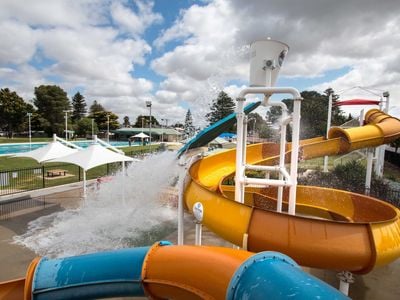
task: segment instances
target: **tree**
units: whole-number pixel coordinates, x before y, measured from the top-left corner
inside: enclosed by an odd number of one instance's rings
[[[397,153],[398,149],[400,146],[400,138],[397,139],[390,143],[390,146],[395,148],[395,152]]]
[[[94,100],[93,104],[90,107],[90,113],[91,115],[97,112],[104,111],[105,111],[104,107],[100,104],[96,101],[98,100]]]
[[[42,85],[35,88],[35,96],[34,103],[37,108],[37,111],[41,118],[46,119],[48,123],[43,129],[50,137],[54,132],[58,135],[63,135],[64,127],[65,110],[70,110],[71,106],[67,94],[63,89],[58,86],[54,85]]]
[[[149,127],[150,119],[149,115],[139,115],[136,120],[135,125],[134,123],[133,127],[138,128],[145,128]],[[160,124],[157,119],[153,116],[151,116],[151,121],[152,127],[159,127],[160,125]]]
[[[327,89],[322,95],[315,91],[304,91],[300,93],[303,99],[301,106],[301,122],[300,135],[302,139],[326,135],[327,121],[328,111],[329,93],[333,93],[333,89]],[[339,125],[345,122],[346,118],[339,106],[332,106],[332,120],[331,125]],[[279,119],[281,115],[281,107],[271,107],[267,113],[267,120],[272,123],[276,123]],[[283,101],[287,106],[290,113],[293,111],[293,99],[285,99]],[[333,94],[333,104],[337,101],[338,97],[337,95]]]
[[[94,119],[99,129],[105,131],[109,128],[111,130],[120,128],[119,127],[118,116],[115,114],[111,112],[103,111],[99,111],[92,114],[89,117]]]
[[[87,111],[86,106],[85,97],[78,92],[73,96],[72,101],[72,107],[73,109],[71,117],[72,121],[75,122],[86,116]]]
[[[257,113],[250,113],[248,116],[248,132],[250,132],[252,136],[255,136],[258,131],[258,136],[261,138],[272,138],[274,134],[273,130],[267,125],[265,120],[262,117],[262,116]]]
[[[80,137],[85,137],[92,134],[92,119],[90,118],[84,117],[77,121],[77,122],[75,125],[75,134]],[[98,133],[98,129],[97,124],[93,122],[93,134],[97,134]]]
[[[195,131],[195,127],[193,125],[193,120],[192,115],[190,110],[189,108],[186,114],[184,125],[184,132],[186,136],[186,137],[190,137],[194,135]]]
[[[26,103],[16,92],[12,92],[7,88],[0,90],[0,128],[5,128],[8,133],[8,137],[11,138],[13,137],[14,131],[23,129],[27,113],[33,111],[32,105]]]
[[[213,100],[211,105],[210,106],[210,112],[206,114],[205,118],[209,121],[210,125],[211,125],[225,117],[234,112],[235,107],[235,103],[234,102],[224,91],[221,91],[216,99]]]
[[[123,127],[127,128],[130,127],[131,123],[130,125],[129,117],[128,116],[124,116],[123,121]]]

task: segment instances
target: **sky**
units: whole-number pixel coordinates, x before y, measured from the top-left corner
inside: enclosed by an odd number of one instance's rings
[[[391,112],[400,118],[400,6],[397,0],[380,0],[378,6],[375,0],[203,0],[156,0],[152,1],[134,0],[0,0],[0,88],[8,87],[28,101],[34,98],[34,88],[43,84],[55,84],[64,89],[70,98],[78,91],[85,97],[88,107],[96,100],[108,110],[118,114],[120,123],[126,115],[133,123],[138,115],[150,113],[144,101],[152,101],[152,114],[160,121],[172,123],[184,121],[187,110],[191,110],[196,125],[206,125],[205,116],[213,99],[223,89],[233,98],[249,83],[249,43],[269,37],[286,43],[290,48],[279,75],[277,86],[291,86],[300,90],[315,90],[321,93],[330,86],[342,99],[361,98],[379,100],[382,92],[389,91]],[[364,108],[359,106],[345,109],[354,115]]]

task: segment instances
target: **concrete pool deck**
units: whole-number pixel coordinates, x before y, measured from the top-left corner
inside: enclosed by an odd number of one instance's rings
[[[75,208],[79,205],[82,191],[79,186],[64,187],[62,190],[46,190],[47,194],[42,191],[38,191],[36,196],[44,205],[18,210],[11,216],[5,220],[0,220],[0,281],[8,280],[23,277],[27,267],[31,260],[38,255],[24,247],[12,244],[13,236],[25,233],[28,227],[29,222],[42,216],[66,209]],[[399,282],[400,274],[400,259],[387,266],[375,269],[370,273],[366,275],[354,275],[356,282],[350,285],[350,297],[354,299],[383,299],[394,300],[400,299],[400,286]],[[339,283],[335,272],[308,268],[302,268],[308,272],[337,288]],[[202,241],[203,245],[213,245],[231,247],[231,244],[223,240],[205,228],[204,227]],[[185,216],[185,244],[194,244],[195,234],[195,226],[190,215]],[[176,244],[177,236],[176,232],[169,235],[164,238]]]

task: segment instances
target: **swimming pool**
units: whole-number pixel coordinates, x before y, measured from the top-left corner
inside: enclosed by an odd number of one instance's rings
[[[35,143],[31,143],[31,145],[28,143],[16,143],[4,144],[0,144],[0,155],[9,155],[24,152],[26,152],[37,149],[46,145],[48,143],[44,142],[37,142]],[[118,147],[125,147],[129,146],[128,141],[112,141],[109,143],[113,146]],[[84,148],[88,147],[92,142],[91,140],[87,140],[85,141],[72,141],[72,143]]]

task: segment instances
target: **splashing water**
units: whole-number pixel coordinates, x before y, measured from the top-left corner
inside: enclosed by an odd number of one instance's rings
[[[170,233],[175,229],[176,210],[165,205],[158,199],[163,188],[171,184],[178,174],[179,168],[175,158],[175,153],[169,152],[150,156],[142,162],[134,163],[126,169],[127,176],[123,178],[120,172],[108,182],[101,183],[99,187],[89,191],[87,199],[78,209],[68,210],[41,217],[29,223],[27,233],[14,238],[14,242],[27,247],[39,254],[51,257],[69,256],[103,250],[146,245],[150,244]],[[124,201],[122,196],[122,192],[126,193]]]

